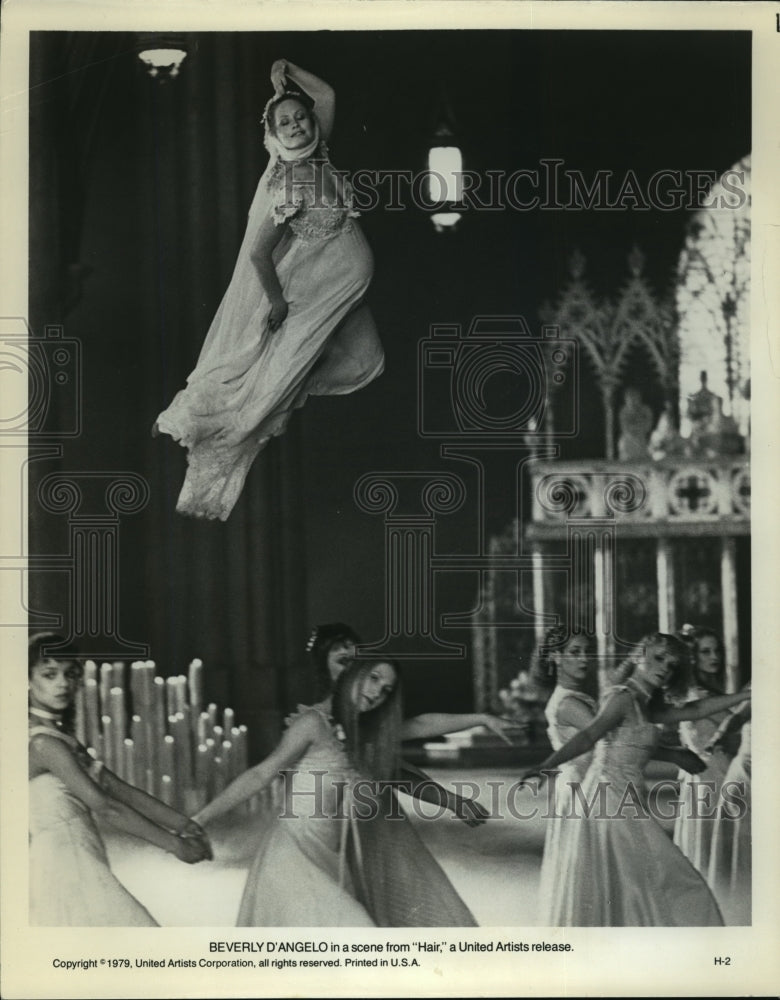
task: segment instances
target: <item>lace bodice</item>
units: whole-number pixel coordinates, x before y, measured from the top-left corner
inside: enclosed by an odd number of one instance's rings
[[[644,784],[644,768],[651,756],[659,740],[660,730],[658,726],[647,719],[640,697],[631,684],[615,686],[610,693],[625,691],[631,695],[631,708],[621,723],[606,734],[596,745],[592,767],[598,770],[601,777],[618,785],[624,785],[631,781],[640,790]]]
[[[311,244],[321,242],[332,238],[343,231],[348,231],[351,227],[351,219],[356,214],[337,204],[332,206],[323,204],[315,207],[304,207],[290,221],[290,227],[295,236],[304,243]]]
[[[348,230],[351,224],[349,220],[360,215],[354,208],[354,195],[351,185],[347,179],[333,170],[328,158],[326,147],[322,143],[318,156],[305,164],[281,165],[275,170],[269,182],[273,195],[273,218],[276,225],[289,221],[292,232],[300,240],[308,244],[321,242],[332,238],[343,230]],[[332,197],[325,193],[325,174],[333,189]]]

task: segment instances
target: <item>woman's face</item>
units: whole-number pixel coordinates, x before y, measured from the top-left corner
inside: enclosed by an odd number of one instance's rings
[[[366,672],[353,689],[353,698],[359,712],[368,712],[382,705],[392,693],[397,683],[396,671],[390,663],[377,662]]]
[[[30,706],[58,713],[66,710],[72,702],[81,677],[81,671],[78,665],[71,662],[46,659],[34,664],[29,677],[29,700]]]
[[[713,636],[704,635],[696,642],[697,664],[697,673],[707,678],[716,678],[720,673],[722,665],[720,647],[717,639]]]
[[[664,687],[669,681],[679,666],[677,655],[663,642],[647,644],[644,657],[638,662],[638,670],[651,685],[656,688]]]
[[[293,150],[305,147],[314,139],[314,122],[307,109],[299,101],[292,99],[287,99],[276,105],[273,112],[276,137],[286,149]]]
[[[334,643],[329,650],[327,656],[327,668],[332,682],[335,683],[340,675],[347,669],[353,661],[355,656],[356,650],[355,644],[350,641],[346,640]]]
[[[573,636],[562,650],[556,655],[557,675],[558,681],[578,686],[582,685],[586,678],[588,672],[589,662],[588,656],[589,648],[587,640],[581,636]]]

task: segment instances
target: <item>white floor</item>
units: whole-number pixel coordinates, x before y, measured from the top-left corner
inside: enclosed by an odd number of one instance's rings
[[[413,810],[407,810],[420,833],[481,926],[531,926],[535,924],[536,896],[545,830],[542,819],[522,820],[507,815],[502,792],[517,781],[517,773],[464,772],[448,769],[429,773],[444,786],[454,781],[476,781],[481,787],[480,801],[489,809],[493,793],[487,782],[500,782],[503,788],[497,802],[507,818],[490,820],[472,829],[447,813],[436,819],[419,818]],[[212,833],[215,860],[190,866],[137,839],[104,832],[112,867],[118,877],[163,926],[234,926],[248,866],[254,853],[258,832],[258,817],[232,817]],[[422,803],[418,811],[435,812],[435,808]],[[522,791],[516,803],[520,804],[529,793]]]
[[[544,794],[535,801],[527,788],[517,792],[518,771],[462,771],[449,768],[429,771],[432,777],[445,786],[460,782],[477,782],[480,790],[478,798],[486,808],[493,808],[500,816],[472,829],[446,812],[440,818],[419,818],[422,811],[429,817],[435,808],[424,803],[418,804],[402,796],[403,803],[416,828],[481,926],[529,927],[537,925],[537,896],[546,822],[540,814],[532,819],[518,818],[518,813],[530,814],[536,805],[543,814],[546,804]],[[234,926],[246,875],[262,832],[260,815],[233,814],[211,831],[215,860],[190,866],[139,840],[104,831],[111,864],[117,876],[163,926]],[[739,901],[720,901],[727,924],[733,922],[730,911],[745,912]]]

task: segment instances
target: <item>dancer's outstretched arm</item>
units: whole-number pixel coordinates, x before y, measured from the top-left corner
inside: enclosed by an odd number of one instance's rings
[[[442,735],[479,726],[484,726],[494,732],[511,745],[511,741],[506,735],[504,730],[514,727],[514,722],[498,718],[486,713],[464,714],[452,713],[426,713],[404,721],[401,727],[401,739],[405,740],[425,738]]]
[[[255,794],[267,788],[280,772],[294,765],[304,754],[308,748],[319,736],[321,723],[316,713],[308,712],[296,718],[284,733],[276,749],[257,765],[249,769],[237,778],[210,802],[192,817],[198,824],[206,824],[234,808]]]
[[[687,748],[680,746],[659,745],[653,752],[651,759],[655,761],[669,763],[677,769],[681,769],[693,774],[701,773],[708,766],[695,752]]]
[[[102,767],[97,779],[101,787],[116,799],[120,800],[155,823],[173,831],[178,835],[199,836],[208,842],[205,833],[187,816],[179,812],[157,798],[125,782],[107,768]]]
[[[86,773],[69,747],[59,738],[41,734],[33,737],[31,741],[31,749],[38,763],[61,780],[71,793],[93,813],[117,828],[147,841],[175,855],[182,861],[194,863],[211,856],[207,842],[194,837],[180,837],[152,820],[124,802],[110,794]]]
[[[730,736],[740,729],[751,717],[752,706],[748,704],[740,706],[727,716],[712,735],[702,749],[706,752],[711,752],[718,744],[722,743]]]
[[[565,744],[546,758],[540,765],[524,772],[523,781],[542,772],[555,769],[561,764],[580,756],[593,748],[598,740],[621,723],[631,709],[632,702],[631,695],[626,691],[618,690],[609,697],[596,716],[586,727],[578,732]]]
[[[751,696],[749,689],[731,694],[712,696],[690,702],[680,707],[668,706],[653,712],[652,721],[664,723],[703,719],[734,706],[749,703]]]
[[[469,826],[474,827],[484,823],[490,814],[476,799],[468,799],[435,782],[427,773],[406,761],[402,761],[400,769],[401,779],[401,789],[416,798],[447,809],[452,812]]]

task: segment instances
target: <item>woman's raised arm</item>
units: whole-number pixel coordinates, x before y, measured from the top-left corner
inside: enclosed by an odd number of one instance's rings
[[[276,749],[257,765],[249,769],[237,778],[210,802],[192,817],[198,824],[207,824],[268,787],[279,773],[297,762],[319,735],[321,723],[316,713],[308,712],[296,718],[284,733]]]
[[[580,756],[593,748],[598,740],[622,722],[631,707],[631,695],[625,691],[617,691],[610,696],[598,713],[587,726],[574,735],[567,743],[547,757],[540,765],[530,770],[523,776],[523,780],[544,771],[553,770],[561,764]]]
[[[329,84],[307,71],[286,60],[281,59],[274,63],[271,72],[271,80],[277,94],[283,93],[285,86],[285,79],[296,84],[307,93],[314,103],[314,111],[319,122],[321,138],[327,141],[332,131],[335,114],[335,92]]]

